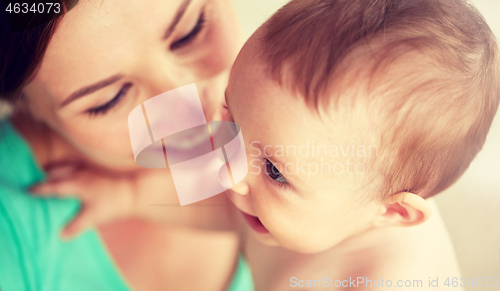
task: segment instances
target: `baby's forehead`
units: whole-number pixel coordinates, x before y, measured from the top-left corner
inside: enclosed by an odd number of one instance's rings
[[[491,31],[479,13],[464,1],[447,0],[439,1],[369,1],[359,0],[347,1],[311,2],[306,5],[300,0],[292,0],[272,16],[259,30],[260,35],[252,40],[253,53],[265,62],[269,77],[280,85],[281,90],[293,92],[288,100],[298,96],[304,100],[304,104],[295,103],[280,111],[291,111],[300,108],[314,108],[321,120],[330,122],[318,132],[299,124],[304,136],[329,136],[335,143],[339,138],[343,144],[359,136],[379,143],[382,156],[378,158],[384,182],[381,192],[388,193],[410,189],[432,195],[446,188],[461,175],[482,145],[498,106],[498,46]],[[269,103],[270,107],[279,108],[279,104]],[[257,50],[255,45],[257,41],[261,43]]]

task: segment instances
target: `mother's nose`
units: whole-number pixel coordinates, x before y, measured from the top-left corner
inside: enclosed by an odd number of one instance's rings
[[[147,78],[145,78],[146,82],[145,86],[147,87],[148,95],[152,97],[177,88],[190,84],[195,83],[200,83],[198,79],[187,76],[190,72],[186,72],[178,75],[177,76],[169,72],[165,72],[160,69],[156,69],[158,70],[151,71]]]

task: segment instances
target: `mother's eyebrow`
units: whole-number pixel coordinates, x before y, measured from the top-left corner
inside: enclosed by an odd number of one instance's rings
[[[187,8],[191,2],[191,0],[184,0],[184,1],[180,6],[176,12],[173,19],[172,23],[168,26],[162,39],[164,40],[169,38],[172,33],[182,18],[187,9]]]
[[[110,85],[116,82],[122,78],[124,76],[121,74],[117,74],[102,80],[95,83],[81,88],[75,91],[71,94],[61,103],[60,107],[63,107],[75,100],[84,96],[92,93],[102,88]]]

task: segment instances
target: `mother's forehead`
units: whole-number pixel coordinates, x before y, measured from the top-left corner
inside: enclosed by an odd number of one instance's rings
[[[126,73],[133,64],[139,62],[144,56],[144,52],[154,45],[161,45],[161,36],[182,0],[166,1],[151,0],[141,1],[132,1],[105,0],[101,1],[82,1],[62,18],[50,42],[36,76],[35,80],[54,86],[54,94],[63,95],[75,89],[118,73]]]

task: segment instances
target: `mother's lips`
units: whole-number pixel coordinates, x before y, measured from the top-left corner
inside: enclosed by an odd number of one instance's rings
[[[263,233],[269,233],[269,232],[265,226],[262,223],[258,217],[250,215],[242,211],[241,211],[244,217],[248,223],[256,232]]]

